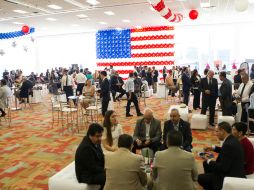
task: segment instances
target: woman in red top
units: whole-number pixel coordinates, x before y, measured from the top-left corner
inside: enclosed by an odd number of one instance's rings
[[[240,142],[244,150],[245,158],[245,165],[244,163],[245,170],[245,174],[248,175],[253,174],[254,172],[254,148],[252,144],[246,136],[247,129],[248,129],[246,124],[242,122],[238,122],[234,124],[233,123],[232,129],[232,133]]]

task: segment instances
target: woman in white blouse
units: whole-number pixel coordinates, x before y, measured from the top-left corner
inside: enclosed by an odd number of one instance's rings
[[[105,150],[108,151],[113,152],[117,150],[118,149],[117,144],[118,146],[118,137],[122,134],[123,134],[122,128],[120,124],[118,124],[117,116],[114,110],[108,110],[105,114],[103,123],[103,127],[107,128],[106,129],[104,132],[102,143]]]

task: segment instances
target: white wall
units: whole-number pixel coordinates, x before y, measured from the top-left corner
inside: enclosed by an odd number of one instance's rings
[[[32,71],[43,72],[54,67],[68,67],[72,64],[82,64],[83,68],[89,67],[93,71],[96,67],[96,44],[95,33],[80,33],[78,34],[62,35],[37,37],[33,43],[30,38],[20,38],[9,40],[0,40],[0,49],[4,49],[6,53],[4,56],[0,56],[0,73],[2,73],[5,68],[9,70],[21,68],[25,74],[29,74]],[[237,23],[233,24],[223,24],[194,26],[176,26],[175,37],[176,64],[187,64],[195,62],[199,62],[197,66],[202,71],[208,62],[213,69],[213,61],[220,59],[220,51],[229,51],[229,60],[222,62],[228,65],[228,70],[231,70],[231,64],[234,62],[241,63],[246,59],[250,59],[254,58],[253,46],[254,42],[253,34],[254,32],[254,23]],[[17,47],[13,48],[11,45],[13,41],[17,41]],[[23,49],[24,45],[28,47],[28,51],[26,53]]]

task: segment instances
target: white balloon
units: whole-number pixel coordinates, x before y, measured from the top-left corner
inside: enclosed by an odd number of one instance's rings
[[[248,0],[235,0],[235,7],[236,11],[241,12],[245,11],[246,9],[247,11],[248,5],[249,5]]]

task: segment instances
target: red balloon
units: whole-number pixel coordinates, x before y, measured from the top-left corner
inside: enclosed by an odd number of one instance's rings
[[[29,26],[25,25],[22,27],[22,32],[25,34],[29,33],[30,29]]]
[[[197,10],[191,10],[189,13],[190,20],[191,19],[193,20],[197,19],[198,15],[199,14]]]

